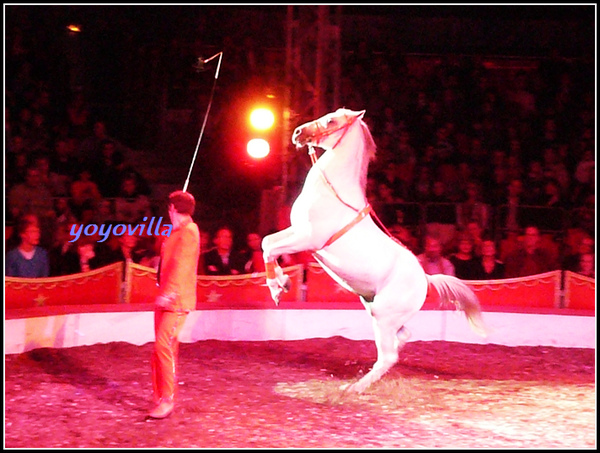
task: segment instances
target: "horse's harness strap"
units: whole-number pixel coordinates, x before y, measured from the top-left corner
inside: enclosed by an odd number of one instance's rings
[[[372,208],[370,204],[367,204],[363,209],[359,211],[357,215],[353,220],[340,230],[331,237],[325,244],[323,248],[330,245],[342,236],[354,226],[367,216],[371,212]]]
[[[331,237],[325,244],[323,248],[330,245],[342,236],[363,219],[372,211],[371,205],[367,203],[365,207],[360,211],[347,203],[340,197],[335,189],[321,169],[319,168],[322,178],[335,195],[338,200],[348,207],[357,212],[357,216],[349,223]],[[332,148],[333,149],[338,145],[347,132],[351,124],[355,121],[357,117],[352,117],[342,126],[325,132],[321,131],[313,136],[318,144],[322,137],[327,136],[342,129],[343,129],[343,133],[338,139]],[[316,166],[317,160],[316,152],[313,146],[309,146],[309,154],[312,164]]]

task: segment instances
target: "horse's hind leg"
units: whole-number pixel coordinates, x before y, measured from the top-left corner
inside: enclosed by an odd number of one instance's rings
[[[382,322],[373,317],[373,322],[377,352],[377,359],[370,371],[357,382],[351,385],[347,384],[341,386],[341,389],[361,393],[374,383],[381,379],[394,365],[398,360],[398,354],[399,350],[406,342],[411,334],[402,326],[399,330],[397,325],[389,320]]]

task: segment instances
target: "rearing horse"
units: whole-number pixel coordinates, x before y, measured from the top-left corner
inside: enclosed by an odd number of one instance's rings
[[[357,294],[372,318],[377,350],[377,359],[371,370],[356,383],[341,387],[361,393],[379,379],[398,361],[398,353],[411,336],[404,324],[420,310],[431,287],[436,289],[442,302],[451,302],[464,312],[472,327],[478,333],[485,334],[478,299],[469,287],[457,278],[444,275],[427,275],[413,253],[378,227],[366,197],[366,184],[369,162],[375,157],[376,146],[368,128],[362,119],[365,112],[339,109],[316,120],[303,124],[294,130],[292,141],[298,148],[308,145],[313,165],[307,175],[301,192],[293,204],[290,215],[291,227],[264,237],[262,244],[268,286],[274,301],[278,304],[282,291],[289,290],[289,277],[284,274],[277,261],[281,255],[309,251],[331,277],[343,287]],[[317,160],[313,146],[322,147],[325,151]]]

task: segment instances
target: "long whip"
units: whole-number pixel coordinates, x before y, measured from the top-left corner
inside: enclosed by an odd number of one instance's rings
[[[204,65],[214,59],[218,56],[219,58],[216,69],[214,79],[213,85],[211,91],[209,102],[205,114],[202,126],[199,137],[186,180],[183,188],[183,192],[186,192],[194,165],[205,128],[212,103],[213,99],[220,68],[223,52],[220,52],[207,59],[199,58],[195,68],[199,71],[204,70]]]

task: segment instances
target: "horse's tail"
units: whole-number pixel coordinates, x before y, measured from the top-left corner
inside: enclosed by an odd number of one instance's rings
[[[426,275],[429,283],[436,289],[439,295],[441,304],[452,303],[457,309],[462,310],[465,314],[472,330],[482,336],[487,336],[487,329],[483,321],[481,311],[479,300],[471,288],[462,281],[456,277],[442,274],[436,274],[434,275]]]

